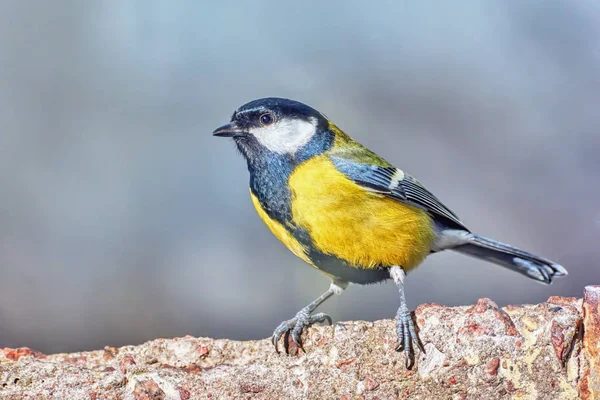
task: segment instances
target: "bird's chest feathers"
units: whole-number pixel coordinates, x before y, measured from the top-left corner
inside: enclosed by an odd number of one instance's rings
[[[300,243],[285,225],[284,223],[280,222],[269,215],[256,195],[251,191],[251,199],[261,219],[275,236],[289,249],[297,256],[312,265],[312,261],[308,258],[306,246]]]
[[[397,265],[410,269],[419,264],[428,254],[434,237],[431,220],[426,212],[364,189],[357,185],[336,169],[327,156],[323,155],[310,159],[293,170],[288,181],[291,198],[291,211],[293,224],[309,232],[314,246],[322,252],[335,255],[358,267],[366,268]]]
[[[250,189],[264,212],[272,219],[282,224],[291,223],[291,193],[288,187],[288,180],[293,168],[291,161],[281,156],[277,157],[272,157],[263,165],[250,171]]]

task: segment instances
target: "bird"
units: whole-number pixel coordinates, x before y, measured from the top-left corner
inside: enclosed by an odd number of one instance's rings
[[[332,323],[331,317],[324,312],[315,313],[316,308],[334,295],[339,295],[351,284],[363,285],[392,280],[398,288],[400,304],[396,316],[397,351],[404,352],[406,369],[412,369],[415,363],[415,347],[426,353],[405,296],[405,277],[432,254],[450,250],[503,266],[539,282],[550,284],[555,276],[567,276],[567,270],[561,265],[518,248],[472,233],[452,210],[448,208],[419,181],[351,138],[319,111],[298,101],[283,98],[269,97],[255,100],[241,106],[233,114],[229,122],[213,131],[214,136],[231,138],[247,163],[251,200],[260,217],[274,235],[295,255],[330,278],[330,287],[320,296],[274,330],[272,338],[275,349],[279,354],[278,343],[283,336],[285,351],[289,354],[289,337],[303,351],[302,331],[316,323]]]

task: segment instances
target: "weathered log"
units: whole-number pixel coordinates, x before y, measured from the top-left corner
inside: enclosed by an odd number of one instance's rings
[[[405,370],[403,354],[396,352],[395,322],[391,320],[372,322],[346,322],[310,328],[304,335],[305,354],[292,346],[292,355],[276,354],[269,340],[239,342],[227,340],[189,337],[170,339],[157,339],[140,345],[78,353],[47,355],[25,348],[0,350],[0,399],[36,398],[77,399],[222,399],[244,398],[271,399],[391,399],[404,398],[427,399],[569,399],[573,398],[600,399],[600,286],[588,286],[582,299],[551,297],[545,304],[499,307],[489,299],[482,299],[470,307],[446,307],[434,304],[421,305],[415,312],[426,354],[418,353],[416,367],[411,371]]]

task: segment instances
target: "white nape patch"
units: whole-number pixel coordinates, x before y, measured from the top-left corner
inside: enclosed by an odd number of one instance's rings
[[[392,190],[396,189],[404,178],[405,174],[402,170],[397,169],[393,176],[392,175],[391,181],[389,185],[389,189]]]
[[[315,135],[318,122],[316,118],[311,117],[308,121],[297,119],[284,119],[277,121],[271,125],[258,128],[249,129],[249,132],[264,146],[271,151],[280,154],[293,154],[306,144]]]
[[[330,286],[330,290],[336,295],[340,295],[347,288],[349,283],[344,281],[332,281],[331,285]]]
[[[395,266],[390,268],[390,275],[396,284],[397,285],[404,285],[404,282],[406,275],[405,271],[400,267],[399,266]]]
[[[469,241],[472,237],[472,234],[466,231],[462,230],[454,230],[448,229],[437,233],[435,240],[432,246],[432,251],[440,251],[446,249],[450,249],[459,245],[469,243]]]

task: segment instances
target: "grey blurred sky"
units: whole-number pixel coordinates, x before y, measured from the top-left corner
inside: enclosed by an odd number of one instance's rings
[[[249,200],[247,169],[231,143],[210,136],[240,104],[264,96],[290,97],[307,103],[322,111],[355,138],[420,179],[474,231],[517,245],[564,264],[571,274],[549,288],[498,267],[455,254],[436,254],[408,278],[407,296],[412,308],[425,301],[452,305],[473,303],[480,297],[489,297],[501,304],[545,301],[550,295],[580,296],[584,285],[600,283],[600,111],[600,5],[596,0],[562,1],[363,2],[191,1],[35,1],[5,0],[0,5],[0,347],[30,346],[49,353],[137,343],[153,338],[189,335],[246,339],[270,336],[274,327],[329,287],[327,278],[304,265],[279,243],[259,220]],[[398,306],[397,290],[392,283],[351,288],[322,307],[337,320],[392,318]]]

